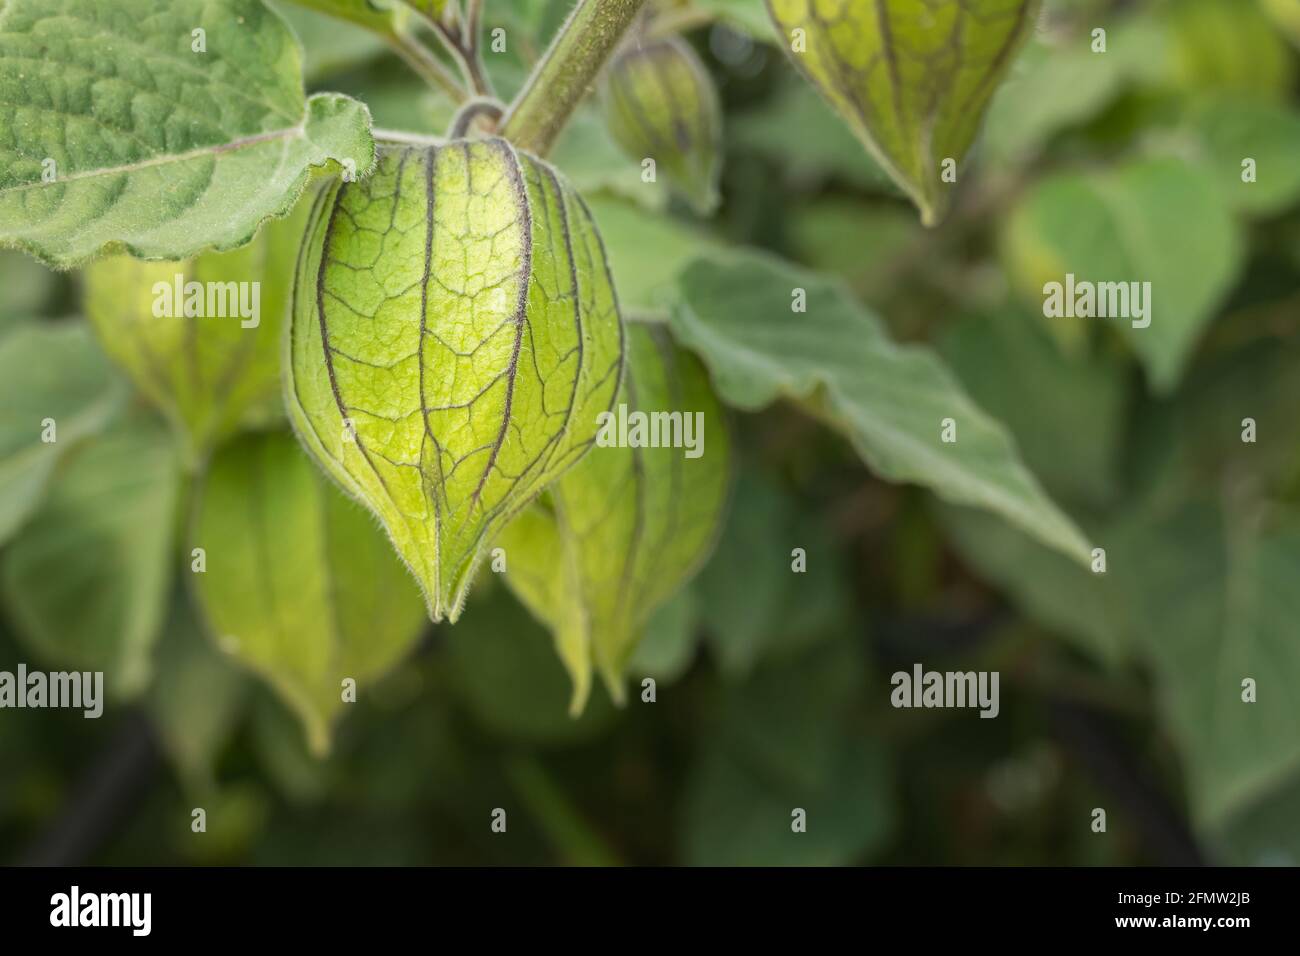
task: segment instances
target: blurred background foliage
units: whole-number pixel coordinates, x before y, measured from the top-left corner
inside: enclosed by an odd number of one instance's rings
[[[698,0],[684,23],[725,104],[725,155],[719,212],[705,222],[616,148],[594,103],[580,111],[552,157],[594,207],[628,313],[651,318],[672,306],[678,272],[697,255],[742,242],[843,281],[903,340],[934,344],[979,404],[1006,425],[1049,494],[1109,553],[1107,574],[1094,575],[998,520],[871,477],[846,441],[788,404],[733,417],[740,466],[727,525],[714,557],[689,587],[656,614],[635,660],[632,702],[617,710],[599,689],[581,720],[567,717],[569,684],[546,632],[485,572],[459,625],[430,627],[413,654],[345,711],[327,758],[312,757],[298,720],[206,638],[170,566],[189,564],[167,529],[189,511],[189,487],[174,493],[177,455],[160,424],[108,365],[82,322],[79,275],[56,275],[13,253],[0,253],[0,424],[58,404],[60,455],[6,443],[0,469],[0,666],[104,667],[114,673],[112,705],[98,722],[71,712],[6,710],[0,720],[0,854],[7,862],[369,864],[728,863],[1103,864],[1300,862],[1300,365],[1300,6],[1293,0],[1053,0],[993,104],[947,222],[929,231],[779,50],[759,0]],[[365,33],[281,4],[305,46],[308,88],[343,91],[368,103],[379,126],[441,135],[453,111]],[[1043,320],[1040,285],[1069,271],[1154,281],[1156,305],[1180,316],[1168,337],[1134,335],[1120,323]],[[966,710],[892,710],[888,675],[920,660],[928,669],[1001,671],[1001,716],[989,722]],[[488,57],[498,91],[509,96],[568,9],[566,0],[489,2],[487,26],[507,28],[508,53]],[[114,463],[144,460],[151,480],[122,485]],[[634,691],[645,674],[658,679],[657,703],[642,703]],[[1242,156],[1258,160],[1259,182],[1237,187]],[[1259,703],[1239,703],[1241,677],[1258,680]],[[807,809],[808,833],[790,833],[791,808]],[[40,571],[53,553],[66,571],[53,585]],[[1092,808],[1107,809],[1108,833],[1091,832]],[[207,834],[189,829],[194,806],[207,809]],[[489,829],[496,807],[508,811],[508,835]],[[808,572],[790,573],[794,547],[808,552]],[[1107,28],[1107,53],[1090,51],[1094,27]],[[1257,421],[1258,443],[1240,441],[1245,417]]]

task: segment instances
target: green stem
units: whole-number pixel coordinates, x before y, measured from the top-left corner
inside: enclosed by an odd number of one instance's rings
[[[474,51],[479,48],[483,8],[483,0],[467,0],[465,13],[462,28],[462,44],[468,50]]]
[[[503,114],[504,107],[500,102],[494,99],[480,97],[469,100],[460,109],[454,118],[452,125],[448,133],[448,139],[459,139],[465,137],[476,120],[481,117],[489,117],[494,127]]]
[[[622,865],[618,855],[590,825],[541,765],[532,758],[518,757],[507,761],[504,769],[516,792],[551,845],[568,864],[580,866],[613,866]]]
[[[551,148],[568,119],[592,86],[602,67],[645,4],[646,0],[580,0],[505,116],[500,129],[502,135],[518,147],[543,157]]]
[[[688,32],[701,27],[711,25],[719,19],[714,11],[695,8],[684,8],[662,13],[651,20],[647,29],[649,36],[655,38],[666,37]]]
[[[441,19],[419,4],[411,6],[424,23],[435,35],[446,52],[455,62],[463,79],[473,95],[484,97],[494,97],[495,93],[485,72],[478,48],[477,25],[481,16],[481,5],[471,2],[468,6],[461,26],[454,25],[451,18],[456,8],[448,7]]]
[[[462,27],[461,43],[466,52],[472,79],[480,95],[495,97],[496,93],[490,78],[487,74],[482,54],[482,30],[483,0],[467,0],[466,10]]]
[[[462,44],[459,33],[439,22],[433,20],[431,27],[448,53],[456,63],[463,77],[476,96],[493,96],[494,94],[476,50],[470,50]]]
[[[398,33],[383,36],[397,54],[409,67],[434,88],[446,92],[451,98],[453,102],[458,104],[467,99],[468,94],[455,77],[431,52],[410,35]]]

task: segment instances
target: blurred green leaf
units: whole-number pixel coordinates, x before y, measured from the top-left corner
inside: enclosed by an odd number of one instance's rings
[[[1300,3],[1295,0],[1261,0],[1262,9],[1271,17],[1278,27],[1292,42],[1300,50]]]
[[[280,388],[280,348],[297,256],[311,203],[305,196],[288,218],[266,224],[252,243],[230,253],[210,253],[185,262],[145,262],[122,256],[98,259],[85,269],[85,310],[106,353],[129,374],[137,389],[172,422],[185,449],[186,461],[196,468],[215,444],[245,426],[265,425],[284,417]]]
[[[746,675],[780,631],[777,623],[785,603],[796,600],[793,594],[789,532],[794,518],[792,506],[774,485],[760,480],[745,470],[738,477],[732,508],[713,559],[704,569],[697,584],[702,619],[710,645],[724,674]]]
[[[1236,91],[1280,98],[1293,87],[1296,75],[1295,58],[1258,3],[1233,0],[1178,0],[1160,7],[1167,20],[1173,55],[1174,79],[1185,89],[1208,92]]]
[[[342,70],[369,62],[390,49],[380,37],[389,30],[392,15],[376,11],[373,29],[352,29],[343,27],[327,12],[318,12],[308,6],[309,0],[263,0],[288,23],[303,48],[303,77],[309,85]]]
[[[664,216],[654,215],[623,200],[607,196],[588,196],[588,202],[606,248],[622,312],[626,316],[662,315],[677,295],[676,281],[679,273],[693,258],[723,246],[704,233]]]
[[[247,683],[243,675],[230,664],[205,637],[188,601],[179,595],[173,604],[158,648],[155,677],[147,698],[147,707],[163,747],[189,791],[199,796],[215,788],[215,763],[232,736],[246,696]]]
[[[652,613],[644,627],[644,636],[634,651],[627,670],[635,679],[645,676],[654,677],[659,684],[671,683],[683,675],[692,664],[698,647],[699,623],[699,601],[692,586],[687,586]]]
[[[443,90],[432,88],[395,57],[386,57],[362,65],[346,73],[330,76],[328,84],[367,104],[375,127],[410,132],[435,137],[445,136],[458,108]]]
[[[1294,206],[1300,198],[1300,112],[1278,104],[1242,96],[1224,96],[1198,102],[1191,112],[1189,124],[1204,146],[1213,179],[1234,209],[1252,215],[1273,215]],[[1243,182],[1243,160],[1255,160],[1255,182]]]
[[[878,850],[894,826],[896,815],[887,752],[880,742],[867,736],[850,717],[855,694],[861,690],[864,664],[850,647],[839,642],[818,649],[794,663],[763,669],[748,682],[728,689],[718,703],[718,714],[700,733],[701,749],[686,785],[682,825],[686,863],[693,865],[840,865],[858,861]],[[792,830],[796,809],[806,812],[806,833]]]
[[[729,755],[711,747],[686,787],[685,863],[695,866],[835,866],[851,864],[869,856],[880,846],[893,826],[895,812],[889,804],[884,782],[889,778],[888,757],[875,741],[849,737],[835,738],[834,773],[823,785],[806,790],[774,784]],[[807,831],[799,834],[791,830],[796,808],[806,813]]]
[[[206,830],[200,834],[192,831],[192,811],[187,810],[184,816],[168,829],[178,853],[191,865],[227,865],[246,857],[262,836],[271,812],[270,802],[264,789],[254,783],[242,781],[204,794],[203,801]]]
[[[479,723],[488,731],[506,739],[547,746],[561,746],[584,742],[608,730],[616,713],[605,696],[596,693],[578,719],[568,715],[572,687],[548,634],[512,596],[498,593],[486,597],[474,595],[459,623],[440,629],[454,678],[453,688]]]
[[[580,108],[571,118],[550,156],[551,161],[561,170],[579,193],[588,196],[603,190],[651,210],[663,210],[669,199],[668,181],[643,182],[640,158],[629,159],[614,141],[601,116],[592,108]]]
[[[151,654],[162,625],[171,581],[175,511],[180,480],[178,458],[165,428],[154,420],[137,417],[120,422],[67,458],[50,485],[46,501],[21,534],[9,545],[0,570],[0,587],[18,633],[40,658],[65,667],[104,672],[105,687],[116,696],[131,697],[144,689],[152,671]]]
[[[329,790],[331,761],[321,759],[309,750],[298,717],[268,688],[251,687],[249,695],[252,699],[250,722],[253,748],[270,784],[294,806],[305,806],[318,803],[327,797]]]
[[[1110,356],[1064,355],[1049,336],[1046,326],[1051,320],[1010,306],[967,317],[950,328],[941,341],[942,353],[979,406],[1009,427],[1028,466],[1057,500],[1097,508],[1111,502],[1119,488],[1119,463],[1124,435],[1127,389],[1125,369]]]
[[[80,441],[102,429],[119,407],[125,393],[83,322],[66,322],[53,324],[28,324],[0,330],[0,543],[4,542],[26,521],[44,497],[58,461]]]
[[[56,274],[30,257],[19,253],[0,251],[0,289],[5,290],[0,302],[0,335],[16,321],[31,318],[42,313],[56,285]]]
[[[338,18],[380,34],[393,34],[399,31],[409,15],[409,9],[399,0],[291,0],[291,2],[315,12]],[[435,17],[440,16],[446,0],[411,0],[409,6],[426,12]]]
[[[1210,827],[1246,810],[1300,770],[1300,717],[1292,690],[1300,681],[1300,647],[1294,639],[1300,599],[1295,583],[1300,576],[1300,515],[1292,509],[1217,508],[1195,503],[1125,528],[1114,549],[1124,563],[1111,558],[1111,572],[1123,575],[1134,614],[1134,626],[1157,673],[1160,703],[1180,744],[1187,771],[1195,819]],[[1257,684],[1257,701],[1243,702],[1243,681],[1248,678]]]
[[[760,661],[802,652],[806,646],[835,628],[848,612],[842,555],[814,515],[800,514],[787,493],[751,470],[741,473],[734,494],[735,499],[713,560],[704,568],[695,587],[708,643],[724,676],[735,680],[749,675]],[[801,549],[805,572],[794,571],[794,549]]]
[[[1201,167],[1166,158],[1134,162],[1096,173],[1060,173],[1039,181],[1012,212],[1004,232],[1004,263],[1028,303],[1043,308],[1046,283],[1065,283],[1069,273],[1079,282],[1151,283],[1146,327],[1133,327],[1134,318],[1054,318],[1055,323],[1118,326],[1145,366],[1154,391],[1166,394],[1177,384],[1207,323],[1237,278],[1245,253],[1241,232],[1213,179]]]
[[[733,27],[742,29],[756,39],[773,42],[777,39],[763,0],[692,0],[691,7],[714,13],[721,21]]]
[[[426,621],[419,590],[370,516],[326,481],[287,433],[251,433],[237,439],[217,453],[199,494],[190,543],[204,552],[205,570],[190,578],[210,634],[220,648],[271,685],[299,716],[312,751],[323,755],[330,746],[331,726],[344,707],[344,683],[350,680],[358,696],[414,646]]]
[[[846,0],[832,7],[809,0],[769,0],[769,8],[795,64],[810,78],[882,166],[918,205],[923,223],[931,226],[941,219],[949,203],[949,188],[941,167],[944,162],[960,163],[974,139],[985,107],[1010,63],[1017,47],[1031,31],[1039,9],[1038,0],[974,0],[938,6],[918,5],[907,0]]]
[[[1116,664],[1135,655],[1134,640],[1121,588],[1112,573],[1100,574],[1067,559],[1017,530],[984,513],[964,508],[942,507],[939,512],[951,543],[977,576],[1006,593],[1026,617],[1043,624],[1105,664]],[[1113,574],[1124,574],[1126,569],[1119,566]]]
[[[1300,404],[1300,377],[1295,374],[1300,358],[1300,339],[1271,336],[1214,355],[1193,371],[1173,400],[1144,408],[1133,423],[1134,472],[1141,480],[1143,497],[1173,502],[1207,489],[1215,489],[1247,472],[1262,494],[1283,495],[1300,479],[1300,421],[1294,411]],[[1233,312],[1224,323],[1228,329],[1262,333],[1271,324],[1267,313]],[[1257,432],[1257,442],[1243,446],[1243,431],[1249,418]]]
[[[779,86],[775,94],[765,100],[756,108],[738,112],[734,118],[728,116],[728,138],[742,149],[763,154],[779,163],[780,174],[798,184],[812,186],[832,177],[862,189],[896,195],[903,195],[873,158],[864,152],[861,144],[821,97],[807,84],[792,78]]]
[[[1062,131],[1090,121],[1110,105],[1133,81],[1148,80],[1167,72],[1169,56],[1167,33],[1152,15],[1130,16],[1109,29],[1106,53],[1093,53],[1091,35],[1073,30],[1065,35],[1040,35],[1027,44],[991,102],[981,142],[982,159],[989,168],[1032,160],[1053,137]]]
[[[927,349],[890,342],[877,319],[835,283],[762,256],[737,254],[730,257],[698,260],[682,275],[682,304],[672,312],[673,326],[683,344],[698,351],[709,366],[721,398],[743,409],[756,410],[783,396],[814,404],[827,422],[848,435],[865,462],[887,480],[919,483],[949,501],[988,508],[1066,554],[1085,561],[1090,547],[1075,525],[1050,501],[1024,465],[1004,428],[973,404],[943,363]],[[957,441],[941,442],[945,418],[957,423]],[[799,290],[806,292],[806,314],[793,311]]]
[[[793,258],[817,270],[844,277],[856,291],[878,292],[899,278],[897,265],[924,239],[924,231],[911,212],[903,207],[855,200],[845,196],[832,195],[820,198],[790,209],[788,213]]]
[[[1284,784],[1215,825],[1201,828],[1205,842],[1217,851],[1217,857],[1227,864],[1246,866],[1300,866],[1300,775],[1292,774]]]

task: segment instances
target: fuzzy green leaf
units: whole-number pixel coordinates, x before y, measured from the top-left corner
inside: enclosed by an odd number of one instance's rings
[[[616,410],[604,417],[596,449],[549,490],[553,510],[535,507],[509,526],[498,541],[507,559],[506,580],[535,615],[553,630],[558,651],[574,681],[572,711],[580,712],[589,694],[593,664],[616,701],[623,701],[624,673],[651,614],[685,584],[712,550],[722,524],[730,467],[730,443],[725,420],[702,367],[694,357],[677,349],[663,328],[633,324],[628,338],[628,371]],[[660,413],[676,416],[674,437],[693,437],[694,447],[663,447],[671,435],[649,431]],[[658,434],[659,448],[642,445]]]
[[[350,678],[360,687],[378,678],[412,647],[424,624],[420,596],[370,517],[326,482],[288,434],[258,433],[241,437],[217,453],[199,497],[190,546],[203,549],[205,569],[190,578],[211,634],[221,648],[272,685],[300,717],[313,752],[328,750],[331,724],[343,707],[343,682]]]
[[[264,219],[286,214],[303,189],[311,168],[339,162],[361,175],[374,163],[367,108],[339,94],[320,94],[304,102],[299,47],[285,23],[258,0],[28,0],[8,0],[0,9],[0,220],[0,245],[16,246],[60,267],[74,266],[103,250],[125,250],[141,258],[187,259],[207,249],[230,250],[248,242]]]
[[[1008,431],[973,403],[943,363],[927,349],[890,342],[876,318],[858,305],[840,285],[760,255],[698,260],[683,273],[681,302],[671,317],[680,341],[703,356],[722,399],[745,409],[759,409],[784,396],[804,402],[850,438],[865,462],[887,480],[913,482],[929,488],[946,500],[988,509],[1075,559],[1085,561],[1091,548],[1073,522],[1055,506],[1023,464]],[[794,312],[792,305],[799,289],[806,293],[806,313]],[[945,419],[955,423],[955,442],[942,441]]]
[[[288,396],[291,418],[310,451],[345,489],[377,514],[424,591],[432,619],[456,619],[488,541],[548,484],[581,457],[596,438],[597,414],[609,408],[617,390],[622,361],[622,328],[599,236],[581,199],[548,166],[496,139],[385,153],[375,174],[364,182],[333,187],[320,197],[300,262],[290,342]]]
[[[0,335],[0,543],[6,541],[40,503],[59,459],[82,439],[98,431],[109,420],[121,402],[124,391],[82,323],[48,324],[21,324]]]
[[[961,162],[975,138],[983,111],[1037,17],[1038,0],[942,0],[920,3],[915,0],[768,0],[768,6],[793,60],[826,97],[902,189],[915,201],[927,226],[937,223],[948,205],[950,185],[941,179],[944,160]]]
[[[85,310],[106,352],[127,371],[138,390],[167,416],[183,440],[191,464],[201,460],[215,444],[245,425],[261,425],[281,415],[280,361],[282,331],[288,307],[295,262],[310,203],[301,203],[289,218],[268,223],[252,244],[228,253],[212,253],[184,262],[145,262],[122,256],[96,260],[85,271]]]
[[[179,476],[177,456],[165,427],[151,419],[131,418],[88,443],[66,461],[49,488],[47,501],[8,548],[0,572],[0,590],[20,635],[42,659],[81,670],[104,671],[106,689],[127,698],[144,690],[152,669],[151,653],[163,622],[172,574],[171,558]]]
[[[711,213],[718,204],[718,183],[721,167],[722,115],[713,80],[692,49],[681,40],[673,37],[629,46],[608,65],[603,96],[606,121],[615,139],[633,159],[652,158],[701,216]]]

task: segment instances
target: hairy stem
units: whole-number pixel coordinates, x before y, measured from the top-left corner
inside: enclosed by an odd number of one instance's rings
[[[517,146],[539,156],[544,156],[551,148],[568,119],[591,87],[604,64],[645,4],[646,0],[580,0],[505,116],[500,132]]]
[[[475,95],[484,96],[492,96],[492,90],[476,51],[469,49],[462,44],[459,31],[440,22],[433,22],[432,27],[445,49],[456,63],[458,68]]]
[[[465,13],[462,26],[462,43],[467,50],[474,52],[479,50],[481,28],[483,8],[483,0],[467,0]]]
[[[463,138],[469,131],[475,121],[482,117],[489,117],[494,127],[504,113],[504,107],[499,101],[489,98],[480,97],[468,101],[459,111],[455,117],[447,137],[453,139]]]
[[[495,93],[483,67],[477,44],[477,24],[481,16],[481,5],[471,0],[459,25],[454,21],[459,15],[459,9],[454,5],[448,5],[441,19],[420,5],[412,7],[426,26],[430,28],[442,46],[455,63],[472,96],[494,97]]]
[[[483,0],[467,0],[461,35],[461,44],[466,53],[471,79],[480,95],[495,97],[495,92],[490,79],[486,72],[482,55],[482,28]]]

